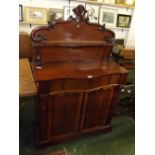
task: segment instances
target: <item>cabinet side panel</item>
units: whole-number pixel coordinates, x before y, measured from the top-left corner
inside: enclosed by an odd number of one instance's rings
[[[48,105],[47,100],[47,95],[40,95],[38,96],[39,106],[39,117],[38,115],[39,119],[38,125],[39,129],[39,133],[38,131],[39,135],[39,141],[42,141],[47,139],[47,127],[48,115],[47,111],[48,113],[47,107],[47,103]]]
[[[125,84],[125,82],[127,78],[128,74],[122,74],[120,78],[120,84]]]

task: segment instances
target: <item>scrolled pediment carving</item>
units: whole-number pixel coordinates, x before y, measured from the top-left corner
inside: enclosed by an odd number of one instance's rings
[[[109,43],[113,43],[113,39],[115,38],[115,33],[112,31],[106,28],[105,25],[101,25],[94,23],[90,23],[87,15],[87,11],[84,6],[80,5],[73,9],[73,13],[74,12],[76,16],[74,19],[71,15],[68,21],[55,21],[51,23],[47,23],[49,24],[46,26],[41,26],[36,28],[32,30],[31,34],[31,38],[34,43],[37,42],[48,41],[46,42],[57,41],[64,41],[62,42],[68,41],[72,42],[73,41],[106,41]]]

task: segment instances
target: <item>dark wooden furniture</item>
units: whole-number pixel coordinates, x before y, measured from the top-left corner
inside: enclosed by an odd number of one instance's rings
[[[77,17],[76,19],[70,18],[70,20],[51,24],[49,26],[39,27],[34,29],[31,34],[33,49],[32,67],[35,80],[37,82],[38,90],[38,144],[41,145],[49,143],[56,143],[84,135],[94,133],[98,131],[109,131],[111,128],[111,122],[113,110],[119,93],[120,87],[124,83],[128,73],[128,71],[114,62],[110,62],[109,59],[115,35],[112,31],[107,29],[103,26],[95,24],[90,24],[85,16],[86,11],[83,6],[79,6],[73,10]]]
[[[127,69],[131,70],[129,69],[135,69],[135,50],[133,49],[122,49],[120,52],[120,57],[119,64],[126,68]]]

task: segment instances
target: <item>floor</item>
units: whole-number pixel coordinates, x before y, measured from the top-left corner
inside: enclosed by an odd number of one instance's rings
[[[113,118],[112,125],[112,130],[110,133],[104,134],[98,134],[79,139],[74,140],[67,143],[63,143],[58,145],[50,146],[45,148],[40,152],[50,152],[63,149],[67,150],[68,154],[69,155],[134,155],[135,149],[135,127],[134,120],[131,116],[121,115],[120,116],[116,116]],[[19,123],[19,131],[20,129],[19,138],[20,142],[19,151],[20,155],[35,155],[38,151],[35,146],[35,125],[36,127],[35,120],[35,107],[33,98],[24,98],[24,103],[21,108],[19,114],[20,118]],[[37,154],[40,155],[42,154]]]

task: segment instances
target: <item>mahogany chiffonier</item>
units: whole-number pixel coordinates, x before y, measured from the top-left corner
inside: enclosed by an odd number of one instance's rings
[[[86,15],[87,10],[81,5],[73,9],[73,10],[76,15],[76,19],[71,17],[68,21],[64,21],[52,23],[47,26],[42,26],[34,29],[31,34],[33,48],[32,55],[32,68],[35,81],[37,83],[38,95],[38,102],[37,106],[38,116],[38,127],[37,125],[38,133],[38,144],[39,146],[50,143],[59,143],[63,141],[75,138],[92,133],[110,131],[112,115],[120,89],[121,85],[123,85],[127,76],[128,72],[127,70],[116,63],[109,60],[115,37],[114,32],[105,28],[105,26],[90,23]]]

